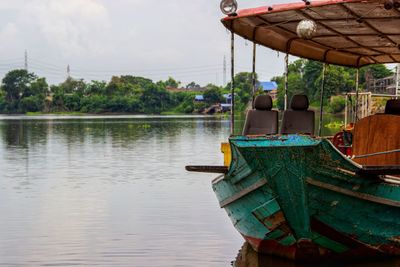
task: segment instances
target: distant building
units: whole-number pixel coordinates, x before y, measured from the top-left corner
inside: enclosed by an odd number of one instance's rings
[[[228,104],[221,103],[220,105],[221,107],[221,111],[223,112],[227,112],[231,110],[232,105],[230,103]]]
[[[196,95],[194,101],[199,102],[204,102],[204,96],[202,95]]]
[[[276,100],[277,99],[278,85],[276,82],[270,81],[266,81],[268,82],[260,82],[260,85],[264,92],[268,93],[272,98],[274,100]]]
[[[230,104],[232,101],[232,94],[224,94],[223,96],[226,101],[227,104]]]

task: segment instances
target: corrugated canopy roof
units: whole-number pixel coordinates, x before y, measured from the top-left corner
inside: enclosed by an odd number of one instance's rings
[[[384,1],[376,0],[328,0],[324,1],[312,1],[309,6],[303,2],[242,10],[238,12],[237,16],[226,17],[221,21],[228,29],[245,38],[272,49],[296,56],[333,64],[355,67],[360,67],[365,65],[381,63],[393,63],[400,62],[400,10],[395,8],[387,11],[384,7]],[[296,29],[299,22],[309,18],[317,23],[317,31],[311,40],[300,39],[296,33]]]

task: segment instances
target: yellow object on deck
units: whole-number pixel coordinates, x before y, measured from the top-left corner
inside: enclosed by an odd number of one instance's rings
[[[229,167],[231,163],[231,151],[230,144],[228,143],[221,143],[221,151],[224,155],[224,166]]]

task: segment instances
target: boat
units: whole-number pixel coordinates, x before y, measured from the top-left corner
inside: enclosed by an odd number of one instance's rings
[[[280,128],[276,110],[272,110],[272,102],[269,96],[256,97],[253,110],[249,110],[244,134],[234,135],[232,130],[229,143],[222,146],[225,156],[225,166],[186,166],[187,171],[221,173],[211,184],[220,205],[227,213],[234,226],[255,251],[301,261],[331,259],[352,259],[385,256],[400,256],[400,101],[395,97],[387,103],[386,112],[360,118],[356,109],[353,118],[354,125],[351,149],[341,149],[333,144],[331,138],[321,137],[321,122],[317,134],[313,111],[308,110],[308,100],[306,96],[299,95],[292,98],[291,104],[285,97],[285,108]],[[220,5],[227,16],[222,19],[223,25],[231,32],[232,58],[234,63],[234,36],[240,36],[254,43],[286,54],[286,67],[290,55],[320,62],[356,68],[358,81],[360,67],[375,64],[400,62],[400,1],[362,0],[344,0],[304,1],[296,3],[267,6],[237,11],[236,0],[223,0]],[[356,101],[360,90],[357,84],[356,89]],[[322,84],[321,97],[323,101],[324,92]],[[234,128],[234,115],[231,127]]]

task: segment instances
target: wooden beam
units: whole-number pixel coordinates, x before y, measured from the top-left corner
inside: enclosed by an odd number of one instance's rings
[[[385,205],[396,207],[400,207],[400,202],[389,199],[384,198],[364,193],[357,192],[337,186],[330,184],[318,181],[311,178],[307,178],[307,183],[314,186],[328,190],[345,195],[356,198],[380,204]]]
[[[261,180],[260,180],[254,184],[248,187],[247,187],[238,193],[220,202],[220,207],[222,208],[236,201],[241,198],[258,189],[267,184],[267,180],[263,179]]]
[[[190,172],[194,172],[211,173],[221,173],[226,174],[228,171],[228,167],[224,166],[186,166],[185,169]]]

